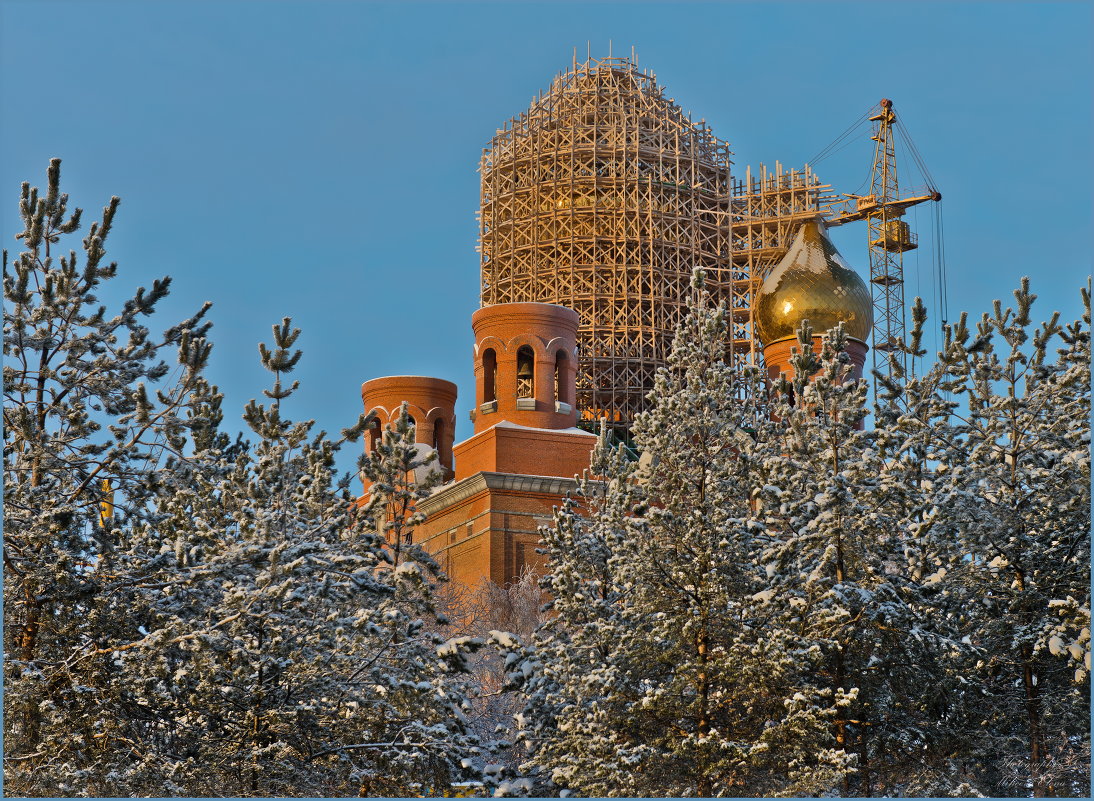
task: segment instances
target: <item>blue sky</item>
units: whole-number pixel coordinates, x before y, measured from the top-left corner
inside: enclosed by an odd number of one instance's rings
[[[499,124],[520,111],[578,54],[627,54],[633,46],[670,95],[732,144],[736,171],[761,162],[799,165],[819,152],[882,97],[891,97],[944,197],[950,317],[963,308],[979,314],[1030,274],[1042,317],[1057,308],[1070,320],[1079,314],[1078,289],[1091,271],[1092,4],[1088,3],[597,3],[127,2],[0,1],[0,237],[14,251],[20,181],[42,185],[49,157],[63,157],[63,185],[75,202],[94,214],[113,193],[123,197],[108,254],[121,265],[113,299],[166,273],[175,280],[155,327],[165,328],[207,300],[214,301],[212,380],[225,390],[228,422],[266,385],[255,347],[286,314],[302,327],[301,387],[287,411],[333,432],[357,419],[362,380],[389,374],[434,374],[459,384],[457,440],[468,437],[472,384],[470,314],[478,306],[477,159]],[[865,135],[816,167],[838,192],[856,190],[868,172],[872,144]],[[932,295],[929,212],[910,217],[925,245],[906,260],[909,294]],[[849,225],[833,235],[845,258],[866,272],[865,230]]]

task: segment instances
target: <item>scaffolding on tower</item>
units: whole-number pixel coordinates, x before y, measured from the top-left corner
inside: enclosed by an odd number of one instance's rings
[[[658,368],[666,363],[676,329],[686,314],[693,269],[703,268],[709,288],[736,308],[744,301],[732,293],[745,287],[732,280],[730,234],[730,149],[702,120],[695,122],[659,86],[653,73],[639,70],[633,58],[610,57],[577,62],[496,133],[481,159],[480,251],[482,305],[532,301],[564,304],[579,313],[576,401],[581,419],[590,424],[605,416],[613,428],[624,431],[645,407]]]
[[[810,167],[745,169],[743,178],[731,177],[731,150],[703,120],[696,122],[665,94],[652,72],[640,70],[632,57],[589,58],[557,76],[547,90],[532,99],[530,106],[499,129],[482,155],[479,221],[482,306],[520,301],[565,304],[579,313],[576,401],[582,424],[593,425],[603,417],[621,434],[646,407],[657,370],[666,364],[675,332],[686,313],[693,269],[702,268],[712,294],[732,311],[726,358],[733,364],[757,364],[762,358],[754,327],[754,298],[762,282],[787,252],[802,221],[823,217],[827,226],[867,220],[874,311],[873,348],[875,370],[891,374],[894,364],[904,369],[904,252],[918,245],[902,215],[911,205],[941,198],[905,131],[901,133],[928,182],[927,192],[901,198],[897,172],[894,131],[898,123],[889,100],[862,117],[835,145],[872,114],[875,148],[869,194],[832,194]]]

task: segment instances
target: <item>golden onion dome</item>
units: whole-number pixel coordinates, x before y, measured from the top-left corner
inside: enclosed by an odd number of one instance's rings
[[[795,336],[802,320],[810,320],[815,335],[822,334],[842,321],[848,336],[867,343],[872,328],[873,306],[870,291],[864,282],[842,257],[828,238],[818,220],[810,220],[801,225],[788,252],[763,282],[758,294],[755,323],[757,336],[764,345]]]

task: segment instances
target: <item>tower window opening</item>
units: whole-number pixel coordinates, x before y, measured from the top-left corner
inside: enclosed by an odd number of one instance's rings
[[[530,347],[524,345],[517,350],[517,379],[516,394],[517,398],[533,398],[535,394],[534,369],[534,353]]]
[[[374,416],[369,419],[367,431],[368,437],[368,449],[370,453],[374,451],[381,437],[382,433],[380,419]]]
[[[496,400],[496,371],[497,363],[495,351],[491,348],[484,351],[483,356],[484,379],[483,380],[483,403],[489,403]]]
[[[556,355],[555,361],[554,378],[554,385],[555,400],[562,403],[573,404],[571,388],[568,384],[568,377],[566,367],[567,358],[565,350],[559,350]]]
[[[443,418],[437,418],[434,422],[433,427],[432,446],[437,454],[437,458],[443,460],[442,453],[442,445],[444,437],[444,424],[445,422]]]

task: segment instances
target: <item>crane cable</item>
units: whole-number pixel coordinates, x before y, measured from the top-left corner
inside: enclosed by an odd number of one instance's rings
[[[943,215],[940,200],[934,203],[934,239],[935,251],[934,255],[937,272],[938,299],[940,318],[940,325],[936,327],[936,335],[944,339],[949,317],[947,286],[947,274],[945,258],[945,244]],[[942,396],[947,403],[951,401],[952,393],[944,384],[941,388]]]
[[[844,147],[850,142],[844,142],[857,128],[873,114],[877,107],[874,106],[864,113],[841,134],[815,156],[807,161],[808,164],[815,165],[825,158],[844,148],[838,147],[842,142]]]
[[[934,201],[933,228],[934,249],[933,256],[936,290],[935,298],[942,328],[946,325],[949,317],[947,287],[947,273],[945,261],[944,232],[944,225],[940,199]],[[932,193],[937,193],[936,184],[923,158],[901,118],[897,117],[895,125],[901,136],[901,142],[907,146],[907,152],[927,183],[927,189]]]
[[[921,267],[920,250],[917,246],[915,253],[916,298],[922,299],[921,280]],[[917,365],[922,368],[922,357],[916,357],[913,353],[912,358],[912,375],[918,375]],[[918,205],[911,207],[916,232],[919,230],[918,215]],[[936,351],[937,349],[937,334],[934,340]]]
[[[899,131],[903,140],[907,143],[908,151],[916,165],[919,169],[927,183],[928,190],[935,191],[935,182],[923,159],[902,120],[898,117],[895,124]]]
[[[937,274],[939,312],[941,320],[942,328],[947,324],[949,316],[948,306],[947,285],[948,278],[946,266],[945,253],[944,221],[942,212],[941,201],[936,201],[934,206],[935,218],[934,224],[935,252],[935,258]]]
[[[947,283],[948,279],[945,256],[944,221],[940,199],[934,202],[932,226],[934,251],[932,255],[936,290],[935,299],[940,320],[938,331],[943,330],[948,322],[949,317]],[[899,116],[895,122],[902,139],[906,143],[908,152],[927,183],[927,189],[932,193],[937,193],[936,183],[919,151],[902,120]]]

